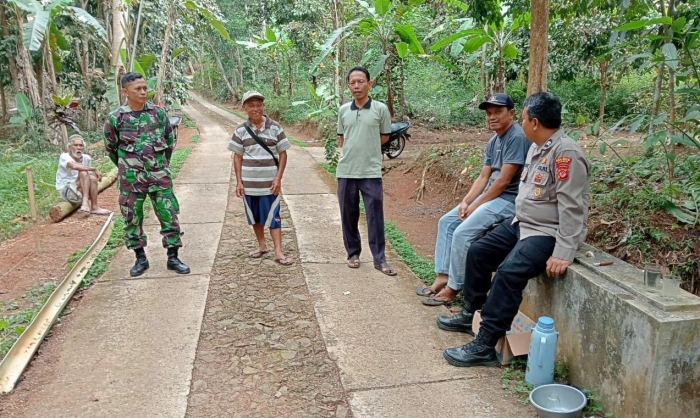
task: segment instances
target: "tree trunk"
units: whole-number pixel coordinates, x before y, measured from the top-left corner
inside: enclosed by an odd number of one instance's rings
[[[675,109],[676,105],[675,100],[675,71],[673,67],[669,66],[669,120],[670,124],[669,129],[669,135],[675,135],[675,130],[676,114]],[[675,13],[675,0],[669,0],[668,12],[668,16],[673,18]],[[673,31],[672,27],[666,26],[667,36],[664,43],[672,43]],[[672,172],[668,174],[672,177],[673,173]]]
[[[0,6],[0,25],[2,28],[3,37],[6,39],[10,39],[10,30],[8,22],[6,18],[5,9],[4,7]],[[9,63],[9,68],[13,85],[17,86],[19,85],[18,76],[18,69],[14,58],[11,55],[8,59]]]
[[[218,54],[215,48],[210,44],[211,49],[213,54],[218,68],[230,94],[234,99],[234,104],[237,104],[240,100],[238,93],[234,87],[230,83],[226,74],[226,72]],[[234,77],[235,79],[235,74]]]
[[[598,127],[596,135],[599,135],[600,131],[600,127],[602,126],[605,112],[606,97],[608,88],[609,80],[608,73],[609,61],[602,58],[599,62],[599,68],[601,80],[601,97],[599,110]]]
[[[405,97],[405,61],[402,59],[400,59],[399,64],[399,79],[400,77],[399,84],[400,89],[399,92],[399,97],[401,109],[401,120],[405,120],[407,105]]]
[[[112,37],[110,41],[111,49],[111,59],[110,63],[113,68],[116,67],[123,66],[120,53],[121,49],[127,47],[124,45],[125,37],[126,17],[129,13],[124,13],[124,0],[111,0],[112,26]]]
[[[531,0],[530,50],[527,95],[539,92],[547,91],[547,74],[548,68],[547,64],[548,44],[549,4],[549,0]]]
[[[57,86],[55,69],[53,59],[53,55],[50,47],[49,42],[45,42],[44,53],[43,51],[44,58],[46,62],[46,66],[48,70],[48,74],[50,79],[49,82],[50,92],[56,95],[57,91]]]
[[[486,70],[486,47],[484,44],[482,47],[480,72],[480,76],[482,92],[482,97],[486,97],[490,95],[489,89],[487,81]]]
[[[155,99],[156,103],[160,103],[163,95],[162,88],[163,80],[165,76],[166,64],[166,60],[169,54],[169,50],[168,49],[170,37],[175,20],[177,17],[177,5],[171,5],[171,9],[169,10],[165,33],[162,48],[158,73],[156,85],[156,92]]]
[[[498,57],[496,61],[496,71],[495,78],[493,84],[492,93],[505,92],[506,83],[505,76],[506,78],[505,71],[505,62],[502,57]]]
[[[237,64],[239,80],[238,85],[243,87],[244,83],[244,71],[243,64],[240,53],[240,49],[236,47],[236,52]]]
[[[661,96],[661,92],[663,85],[663,77],[665,66],[664,62],[661,62],[658,67],[653,100],[652,107],[651,120],[654,120],[658,115],[660,111]],[[655,127],[653,124],[649,124],[649,128],[648,133],[650,135],[655,132]]]
[[[4,122],[8,120],[7,100],[6,99],[5,88],[4,86],[0,86],[0,104],[2,112],[2,116],[0,117],[0,121]]]
[[[273,81],[273,93],[277,95],[281,95],[281,86],[280,88],[281,83],[279,73],[277,69],[276,70]]]
[[[287,93],[290,100],[293,96],[294,82],[294,79],[293,62],[291,58],[288,53],[287,58],[288,74],[288,78]]]
[[[342,104],[341,95],[342,95],[341,88],[341,61],[340,57],[341,51],[340,45],[338,45],[334,52],[333,84],[334,90],[334,94],[337,98],[338,102]],[[334,31],[340,27],[339,8],[339,0],[332,0],[333,13],[332,11],[333,29]]]
[[[387,94],[387,103],[388,109],[392,118],[395,116],[395,111],[393,103],[393,95],[391,77],[391,67],[390,63],[391,59],[391,55],[385,62],[385,71]],[[389,52],[385,49],[384,53],[389,55]]]
[[[20,37],[17,40],[17,55],[16,64],[18,71],[18,90],[24,92],[27,96],[31,104],[34,109],[41,107],[41,97],[39,93],[39,88],[32,64],[31,58]],[[20,33],[22,30],[20,16],[18,19]]]

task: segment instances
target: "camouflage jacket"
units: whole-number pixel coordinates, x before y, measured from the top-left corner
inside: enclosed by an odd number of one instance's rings
[[[128,105],[122,106],[110,113],[104,127],[105,136],[104,140],[107,153],[110,159],[118,166],[119,184],[119,189],[123,191],[142,192],[154,191],[167,189],[172,187],[171,175],[169,168],[169,159],[175,146],[175,137],[165,110],[147,101],[142,112],[133,112]]]

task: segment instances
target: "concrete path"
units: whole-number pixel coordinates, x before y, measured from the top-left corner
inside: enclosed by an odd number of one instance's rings
[[[361,226],[364,252],[361,257],[362,267],[356,270],[346,267],[338,203],[335,193],[335,181],[317,164],[323,160],[323,148],[293,148],[288,153],[288,167],[283,180],[283,193],[295,230],[304,276],[315,303],[316,316],[330,357],[337,361],[341,379],[354,417],[408,418],[454,416],[513,418],[536,416],[533,410],[520,404],[501,389],[500,369],[488,368],[459,369],[448,365],[441,355],[445,348],[463,344],[467,341],[466,335],[443,332],[435,326],[435,317],[449,313],[445,308],[425,308],[413,291],[421,283],[392,250],[388,251],[389,263],[400,272],[397,277],[387,277],[374,269],[366,237],[366,226]],[[232,114],[198,99],[206,107],[224,118],[236,118]]]
[[[160,243],[159,227],[155,216],[151,215],[144,224],[150,243],[146,250],[151,268],[141,277],[134,279],[127,275],[134,259],[133,253],[122,248],[108,270],[86,294],[79,308],[70,317],[70,326],[57,333],[50,344],[59,355],[56,364],[36,364],[30,372],[38,376],[23,416],[34,417],[183,417],[186,411],[193,362],[199,337],[212,267],[222,229],[231,169],[231,155],[225,151],[229,135],[217,124],[198,124],[202,137],[175,180],[175,191],[181,207],[180,221],[184,232],[181,259],[191,266],[192,274],[184,276],[165,270],[166,254]],[[183,109],[194,120],[203,118],[192,106]]]
[[[224,249],[237,248],[241,258],[245,249],[237,240],[234,231],[253,232],[229,221],[232,214],[241,219],[242,211],[232,207],[229,192],[231,177],[231,156],[225,150],[229,134],[211,118],[212,113],[237,125],[240,119],[194,95],[194,105],[184,109],[201,131],[201,139],[175,181],[184,234],[181,256],[193,269],[188,277],[168,273],[155,218],[147,219],[146,228],[151,244],[146,250],[152,267],[147,274],[134,280],[127,276],[134,254],[122,249],[107,272],[86,294],[80,305],[47,345],[56,355],[40,356],[29,371],[23,408],[12,408],[8,416],[47,417],[136,417],[233,416],[237,417],[312,416],[399,418],[456,416],[506,418],[535,417],[534,411],[501,391],[500,370],[486,368],[460,369],[449,366],[442,358],[442,349],[466,343],[466,336],[437,330],[435,316],[448,313],[445,308],[425,308],[413,291],[421,283],[391,249],[388,253],[389,261],[400,274],[389,278],[374,270],[368,250],[362,256],[360,270],[346,267],[334,181],[319,166],[323,149],[291,148],[283,186],[284,200],[296,234],[301,273],[278,273],[270,259],[263,262],[258,273],[243,273],[235,284],[212,265],[236,267]],[[294,414],[276,413],[254,398],[258,392],[282,403],[288,386],[280,387],[273,368],[257,375],[255,361],[267,362],[269,367],[280,364],[278,354],[267,354],[269,349],[285,348],[289,366],[296,367],[298,383],[307,376],[321,389],[306,388],[309,398],[295,398]],[[242,310],[251,305],[255,317],[278,320],[276,329],[266,322],[248,323],[244,311],[230,319],[221,316],[232,306]],[[289,306],[285,309],[302,310],[307,302],[319,326],[295,315],[275,313],[276,306]],[[245,399],[236,409],[215,402],[226,389]],[[272,342],[283,332],[293,333],[301,344],[280,347]],[[255,385],[259,378],[268,383],[240,395],[236,386]],[[271,283],[283,283],[254,290],[256,274]],[[245,298],[232,290],[239,286],[252,288]],[[307,353],[296,364],[290,352]],[[231,341],[219,347],[211,342],[224,337]],[[213,355],[226,350],[223,363]],[[256,360],[257,346],[267,358]],[[255,311],[257,302],[271,307]],[[261,301],[255,292],[268,293]],[[314,329],[320,329],[318,340],[314,339]],[[226,237],[221,240],[222,228],[227,228]],[[192,385],[193,364],[196,380]],[[305,283],[308,293],[299,289]],[[365,232],[363,246],[368,249]]]

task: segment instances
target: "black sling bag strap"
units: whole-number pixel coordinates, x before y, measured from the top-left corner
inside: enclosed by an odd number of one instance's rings
[[[243,125],[247,131],[252,138],[264,149],[271,155],[275,163],[276,167],[280,168],[279,167],[279,162],[277,158],[269,147],[253,132],[247,124]]]

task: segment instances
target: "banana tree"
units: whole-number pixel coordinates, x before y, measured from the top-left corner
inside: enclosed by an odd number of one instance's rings
[[[461,54],[466,53],[470,55],[467,61],[474,62],[481,53],[483,87],[485,96],[495,92],[504,92],[506,83],[506,61],[515,59],[520,51],[511,41],[514,31],[522,25],[527,23],[527,19],[518,19],[507,28],[502,25],[488,24],[481,28],[467,27],[463,26],[456,32],[436,42],[430,47],[430,51],[438,51],[450,44],[452,57],[456,57]],[[492,63],[493,71],[490,76],[490,80],[486,80],[485,65],[488,60]]]
[[[36,0],[8,0],[9,3],[13,4],[26,13],[27,22],[23,24],[23,46],[30,51],[41,51],[43,56],[46,60],[47,68],[51,77],[51,85],[54,92],[56,91],[56,71],[61,71],[61,59],[58,50],[70,51],[71,46],[55,22],[58,16],[67,16],[77,23],[93,29],[100,37],[106,40],[106,32],[104,28],[95,18],[82,8],[71,6],[72,0],[54,0],[46,4]]]
[[[294,63],[291,55],[294,49],[294,43],[284,32],[276,28],[267,27],[263,37],[253,36],[251,41],[236,41],[237,44],[245,46],[248,48],[263,51],[267,54],[271,62],[275,63],[275,77],[273,81],[273,90],[276,95],[281,93],[279,70],[277,66],[277,59],[280,55],[283,56],[286,62],[288,83],[287,88],[287,94],[290,98],[293,96],[294,82],[293,65]]]
[[[368,2],[361,0],[355,0],[362,8],[362,16],[335,30],[321,47],[321,54],[312,65],[309,71],[313,72],[330,53],[337,48],[340,42],[345,38],[352,35],[358,35],[379,43],[381,56],[371,68],[370,73],[371,79],[383,72],[386,78],[387,102],[391,115],[395,114],[393,101],[392,71],[393,65],[399,58],[399,65],[403,67],[403,59],[410,53],[419,55],[424,54],[424,50],[416,35],[414,27],[409,24],[403,23],[412,10],[425,2],[425,0],[410,0],[406,1],[390,0],[374,0],[372,7]]]
[[[218,9],[215,11],[215,3],[209,8],[200,1],[190,0],[173,0],[168,2],[168,6],[165,11],[168,17],[162,46],[157,79],[155,90],[155,98],[156,102],[160,102],[163,94],[163,80],[165,76],[166,62],[168,56],[170,52],[168,48],[173,28],[179,15],[186,13],[192,13],[197,17],[202,17],[210,24],[213,29],[217,31],[222,38],[226,40],[231,39],[222,22],[222,17],[218,16]]]

